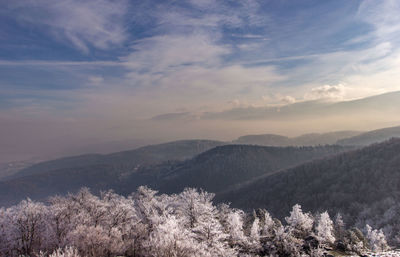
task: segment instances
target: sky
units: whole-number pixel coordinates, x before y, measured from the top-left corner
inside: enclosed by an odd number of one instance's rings
[[[345,129],[364,129],[400,123],[393,115],[383,119],[375,114],[355,121],[353,116],[346,119],[315,117],[311,120],[274,119],[258,115],[255,119],[253,113],[268,108],[280,111],[279,106],[289,105],[302,106],[307,102],[329,103],[353,100],[400,90],[400,2],[395,0],[379,1],[338,0],[258,1],[178,0],[148,1],[124,0],[20,0],[14,1],[0,0],[0,122],[0,161],[70,153],[101,143],[131,140],[142,143],[189,138],[206,138],[229,140],[246,133],[279,133],[289,135]],[[223,115],[240,110],[241,117]]]

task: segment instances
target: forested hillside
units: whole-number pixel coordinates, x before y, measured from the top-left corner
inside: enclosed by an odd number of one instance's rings
[[[190,160],[184,161],[168,161],[157,164],[147,165],[130,165],[124,162],[130,158],[121,158],[121,163],[116,162],[108,164],[101,164],[64,168],[42,172],[0,182],[0,206],[14,204],[27,196],[33,199],[44,199],[48,196],[55,194],[64,194],[78,190],[81,186],[87,186],[97,193],[101,190],[114,189],[118,192],[126,195],[141,185],[147,185],[165,192],[178,192],[189,186],[201,188],[215,192],[225,190],[229,187],[261,175],[273,173],[314,159],[346,151],[349,147],[333,146],[307,147],[287,147],[283,148],[239,145],[228,145],[214,148]]]
[[[197,156],[191,160],[183,163],[166,174],[159,183],[152,185],[153,187],[158,189],[162,192],[172,193],[181,191],[184,187],[191,187],[202,188],[208,191],[217,193],[226,190],[228,187],[243,183],[255,177],[275,173],[287,168],[309,161],[340,153],[350,149],[345,147],[335,146],[303,147],[269,147],[242,145],[228,145],[214,148]]]
[[[253,208],[266,208],[278,217],[283,217],[290,209],[293,204],[298,203],[302,205],[305,210],[314,212],[327,210],[331,213],[340,212],[345,216],[345,220],[351,224],[361,224],[366,222],[372,225],[380,226],[392,239],[399,235],[400,229],[400,219],[398,214],[400,210],[400,139],[393,139],[383,143],[370,146],[359,150],[349,151],[333,157],[304,164],[286,171],[256,180],[252,183],[226,193],[217,195],[217,200],[223,202],[232,202],[232,206],[249,210]]]

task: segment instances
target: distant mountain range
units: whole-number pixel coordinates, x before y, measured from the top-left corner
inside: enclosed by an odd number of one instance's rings
[[[155,164],[170,160],[183,160],[191,158],[214,147],[226,144],[224,142],[208,140],[182,140],[167,143],[147,146],[132,150],[113,153],[105,155],[99,154],[89,154],[69,157],[43,162],[21,170],[6,179],[21,177],[63,169],[79,169],[77,168],[99,165],[107,165],[113,167],[113,170],[118,170],[122,172],[134,170],[144,165]]]
[[[356,136],[362,133],[358,131],[337,131],[339,132],[321,133],[314,133],[306,134],[296,137],[291,138],[284,136],[272,134],[252,135],[248,135],[239,137],[238,139],[233,141],[233,143],[240,144],[264,145],[267,146],[307,146],[332,144],[336,144],[340,140]]]
[[[351,145],[364,146],[384,141],[394,137],[400,137],[400,126],[396,126],[398,127],[393,127],[380,129],[367,132],[356,135],[352,137],[346,138],[341,139],[337,141],[337,144],[344,145]]]
[[[332,155],[372,143],[377,143],[400,135],[400,127],[393,127],[363,133],[355,131],[342,131],[320,134],[316,133],[308,134],[292,138],[272,134],[243,136],[231,142],[226,142],[207,140],[185,140],[142,147],[137,149],[104,155],[100,154],[89,154],[58,159],[28,166],[27,163],[9,165],[3,165],[4,170],[0,174],[0,192],[0,205],[19,200],[26,197],[41,199],[55,193],[61,194],[76,190],[83,186],[87,186],[97,190],[113,188],[124,194],[130,193],[138,186],[146,184],[165,192],[177,192],[187,186],[198,187],[215,192],[222,192],[240,185],[250,183],[252,179],[280,171],[314,159]],[[321,146],[336,143],[343,146]],[[317,146],[321,147],[287,147],[290,146]],[[262,147],[254,145],[277,146],[281,147]]]
[[[275,107],[259,107],[237,108],[222,112],[216,113],[207,113],[202,117],[205,119],[224,119],[239,120],[264,119],[279,120],[291,118],[296,119],[309,118],[314,117],[341,116],[358,115],[363,116],[369,114],[375,114],[379,113],[384,114],[400,112],[400,91],[398,91],[356,100],[337,102],[332,103],[321,101],[312,101],[300,102],[283,106]]]
[[[160,114],[151,119],[161,122],[175,120],[190,120],[194,119],[211,120],[279,120],[315,118],[320,119],[323,117],[346,117],[350,116],[361,117],[381,115],[394,115],[400,111],[400,91],[396,91],[355,100],[335,102],[331,102],[316,100],[298,102],[281,106],[252,107],[239,107],[219,112],[189,113],[191,112],[171,113]]]
[[[261,145],[268,146],[312,146],[329,144],[330,145],[335,144],[339,145],[366,146],[375,143],[383,142],[392,138],[400,137],[400,126],[385,128],[364,132],[356,131],[341,131],[325,133],[314,133],[306,134],[296,137],[291,138],[284,136],[272,134],[248,135],[242,136],[232,142],[234,143],[239,144]]]
[[[0,180],[10,178],[23,176],[39,172],[49,171],[55,169],[70,168],[100,164],[110,164],[123,165],[131,167],[134,166],[152,164],[169,160],[183,160],[192,157],[216,146],[231,144],[243,144],[269,146],[313,146],[331,144],[359,146],[363,146],[384,141],[394,137],[400,137],[400,127],[385,128],[367,132],[353,131],[340,131],[324,133],[310,133],[291,138],[285,136],[272,134],[250,135],[242,136],[231,142],[227,142],[208,140],[185,140],[155,145],[141,147],[137,149],[109,154],[87,154],[57,159],[36,164],[39,161],[20,161],[0,164]]]

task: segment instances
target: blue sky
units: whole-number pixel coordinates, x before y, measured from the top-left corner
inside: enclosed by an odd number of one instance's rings
[[[20,0],[16,1],[0,0],[0,119],[9,124],[30,121],[34,123],[55,124],[73,123],[71,131],[85,131],[93,127],[107,127],[104,131],[110,138],[121,132],[111,132],[107,124],[114,123],[122,126],[165,113],[192,113],[215,112],[240,107],[260,107],[313,100],[334,101],[349,100],[399,90],[400,72],[400,1],[338,0],[260,1],[255,0],[233,1],[201,0],[161,1],[87,0]],[[85,128],[78,127],[89,121]]]

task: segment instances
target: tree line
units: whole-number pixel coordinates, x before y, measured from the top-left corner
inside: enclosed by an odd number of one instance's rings
[[[332,220],[327,211],[314,215],[303,212],[300,205],[294,205],[290,213],[281,221],[272,217],[268,211],[261,209],[248,213],[225,204],[214,205],[213,200],[214,194],[188,187],[178,194],[160,194],[147,187],[139,187],[137,191],[126,197],[117,194],[112,191],[102,192],[98,197],[85,188],[74,194],[52,197],[46,204],[29,200],[23,200],[17,205],[7,208],[0,208],[0,256],[70,257],[97,256],[163,256],[167,257],[192,256],[323,256],[331,250],[361,254],[368,250],[381,251],[388,249],[384,233],[367,225],[363,230],[356,228],[346,228],[340,213]]]

